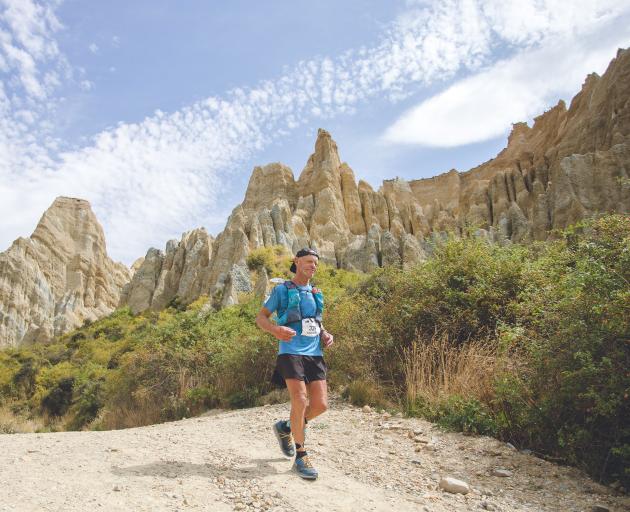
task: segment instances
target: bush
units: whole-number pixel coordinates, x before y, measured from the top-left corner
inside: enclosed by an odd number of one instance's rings
[[[358,380],[350,383],[344,390],[342,396],[347,399],[356,406],[362,406],[367,405],[384,407],[386,404],[386,400],[382,391],[374,381],[364,380]]]
[[[43,398],[41,402],[42,409],[51,416],[61,416],[66,413],[71,403],[73,391],[74,381],[74,377],[65,377],[58,381],[54,387],[51,388]]]
[[[630,286],[630,217],[614,215],[583,223],[563,233],[562,239],[554,243],[527,267],[526,274],[528,284],[519,296],[518,313],[522,329],[512,342],[524,354],[527,364],[518,374],[518,394],[503,385],[498,396],[505,423],[519,428],[509,433],[540,450],[582,467],[598,478],[619,479],[627,486],[630,481],[628,450],[630,446],[630,425],[623,419],[630,417],[630,401],[627,396],[630,385]]]
[[[261,247],[251,250],[246,258],[246,262],[249,269],[253,271],[265,270],[269,276],[284,277],[288,277],[288,272],[290,265],[291,257],[284,246],[277,245],[272,247]]]
[[[499,246],[475,239],[448,240],[436,246],[433,257],[411,269],[386,269],[376,271],[350,293],[336,302],[328,313],[327,325],[339,341],[330,354],[331,366],[351,380],[372,379],[390,396],[406,399],[409,412],[424,414],[445,426],[472,432],[495,433],[500,437],[579,466],[600,480],[617,480],[630,487],[630,424],[624,419],[630,417],[630,235],[630,218],[626,215],[611,215],[587,221],[559,234],[558,240],[526,246]],[[435,332],[449,340],[448,350],[432,343]],[[491,366],[472,371],[463,371],[484,360]],[[482,347],[485,355],[480,360],[476,351]],[[466,379],[477,374],[485,379]]]
[[[421,415],[435,422],[442,427],[448,430],[460,431],[469,434],[475,434],[495,436],[499,432],[492,410],[485,404],[473,398],[468,398],[458,395],[452,395],[437,404],[427,402],[421,399],[414,403],[410,404],[409,413],[413,415]]]
[[[23,358],[18,357],[18,361],[20,362],[20,366],[13,376],[13,383],[19,396],[24,397],[30,397],[35,389],[36,379],[39,368],[35,358],[27,356]]]

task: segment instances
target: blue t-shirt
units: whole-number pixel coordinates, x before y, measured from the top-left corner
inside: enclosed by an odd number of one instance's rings
[[[302,336],[302,327],[301,322],[296,322],[285,325],[296,331],[297,334],[289,341],[279,341],[279,354],[290,354],[314,356],[323,356],[320,344],[320,336]],[[278,312],[282,313],[286,310],[288,302],[288,289],[283,283],[275,287],[264,305],[271,313]],[[317,309],[313,294],[311,293],[312,287],[310,284],[305,286],[297,286],[300,296],[300,307],[302,318],[315,317]]]

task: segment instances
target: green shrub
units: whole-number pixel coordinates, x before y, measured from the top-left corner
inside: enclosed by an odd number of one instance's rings
[[[43,410],[48,414],[52,416],[61,416],[66,413],[71,404],[72,400],[73,388],[75,380],[74,377],[64,377],[57,382],[45,395],[42,399],[41,404]]]
[[[343,393],[342,396],[347,399],[356,406],[363,406],[365,405],[385,407],[386,401],[382,391],[374,381],[364,380],[357,380],[348,384]]]
[[[35,389],[37,375],[40,367],[34,358],[27,355],[23,358],[18,357],[18,361],[20,362],[20,368],[13,374],[13,383],[19,396],[24,397],[30,397]]]
[[[253,271],[257,271],[265,269],[269,276],[284,277],[288,277],[288,272],[290,265],[291,257],[284,246],[278,245],[271,247],[261,247],[251,250],[246,258],[246,262],[249,269]]]
[[[475,399],[467,398],[456,395],[449,397],[437,407],[433,414],[433,420],[437,422],[440,426],[446,429],[460,431],[470,434],[476,434],[494,436],[498,433],[498,427],[494,416],[490,408],[486,405]]]
[[[537,259],[531,261],[526,271],[526,285],[519,297],[518,314],[523,329],[514,342],[526,356],[527,366],[520,372],[519,381],[521,390],[517,393],[501,390],[502,410],[505,423],[519,426],[514,434],[544,452],[582,467],[598,478],[604,477],[629,482],[627,448],[630,444],[630,424],[623,419],[630,417],[630,401],[627,396],[630,385],[630,286],[630,217],[615,215],[587,222],[564,232],[562,239],[548,246]],[[528,405],[524,406],[522,397],[528,397]]]
[[[67,428],[70,430],[79,430],[94,420],[97,416],[104,404],[104,379],[90,380],[83,383],[76,391],[78,397],[75,401],[72,407],[72,416],[68,423]]]

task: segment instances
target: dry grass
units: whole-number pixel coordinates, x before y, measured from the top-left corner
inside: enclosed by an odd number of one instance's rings
[[[0,407],[0,434],[27,433],[32,433],[44,429],[44,419],[40,418],[30,419],[14,413],[9,405],[4,405]]]
[[[158,409],[148,404],[144,404],[134,407],[117,407],[112,410],[106,410],[93,421],[89,428],[96,428],[99,430],[111,430],[137,427],[160,423],[164,421]]]
[[[416,403],[419,398],[429,403],[438,402],[449,396],[457,395],[474,398],[486,403],[493,397],[493,380],[499,368],[499,360],[495,350],[488,342],[475,340],[456,347],[446,335],[437,333],[428,340],[416,339],[408,349],[404,350],[402,357],[405,378],[406,396],[409,403]]]

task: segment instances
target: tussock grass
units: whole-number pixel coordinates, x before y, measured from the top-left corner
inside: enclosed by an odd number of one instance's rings
[[[428,339],[417,337],[410,346],[403,349],[401,355],[404,377],[406,401],[411,404],[421,401],[431,404],[437,404],[452,395],[466,396],[485,402],[491,401],[494,396],[494,378],[501,369],[495,345],[485,339],[473,340],[464,344],[454,344],[445,333],[436,333]]]

